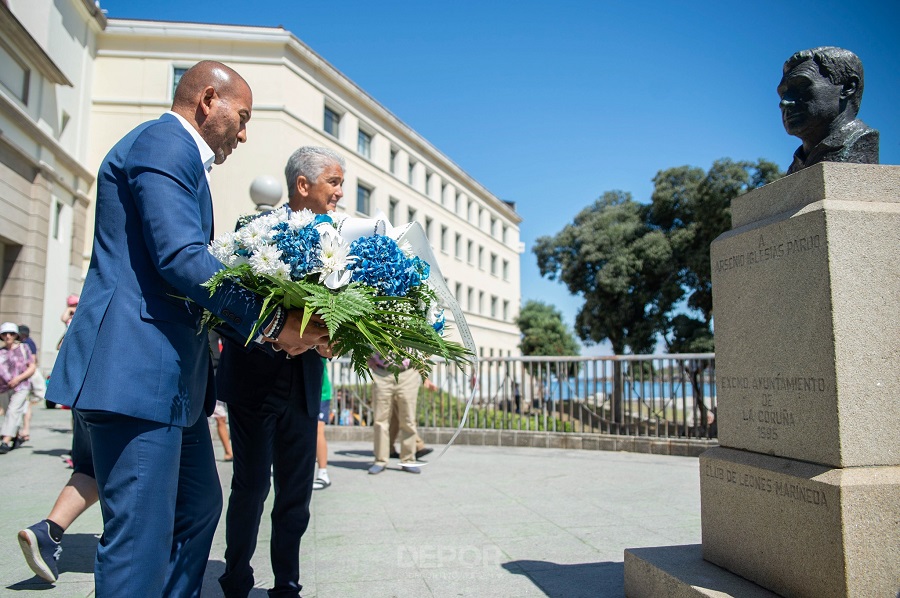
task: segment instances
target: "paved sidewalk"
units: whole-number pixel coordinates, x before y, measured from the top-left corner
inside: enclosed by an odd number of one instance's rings
[[[628,453],[504,447],[455,446],[418,476],[402,472],[396,462],[377,477],[365,473],[371,461],[371,444],[357,442],[333,442],[329,444],[331,487],[313,494],[311,525],[302,542],[301,573],[305,597],[332,598],[523,597],[602,598],[623,596],[623,549],[628,548],[700,543],[699,469],[697,458]],[[60,457],[71,445],[71,427],[69,411],[35,409],[30,443],[0,458],[0,474],[3,480],[3,516],[0,521],[0,596],[59,598],[93,596],[93,556],[101,526],[100,509],[95,506],[79,519],[64,536],[60,581],[51,587],[28,570],[15,539],[17,530],[45,517],[70,474]],[[265,598],[272,577],[268,562],[270,496],[253,565],[257,575],[257,585],[250,597]],[[216,579],[224,569],[224,529],[220,523],[207,568],[203,597],[222,596]],[[231,472],[229,463],[218,463],[226,501]]]

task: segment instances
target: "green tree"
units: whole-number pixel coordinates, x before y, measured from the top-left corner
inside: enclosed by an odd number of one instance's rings
[[[613,191],[604,193],[602,197],[579,213],[573,222],[556,235],[539,237],[533,249],[542,275],[563,282],[571,293],[582,296],[586,301],[576,316],[576,334],[583,340],[598,343],[608,339],[615,353],[622,354],[629,347],[633,353],[652,352],[658,333],[666,327],[666,315],[681,294],[675,271],[672,266],[672,249],[665,233],[647,226],[646,207],[634,201],[628,192]]]
[[[677,321],[671,320],[667,330],[681,351],[698,351],[700,346],[711,341],[712,297],[710,246],[714,239],[731,228],[731,203],[734,198],[748,191],[778,179],[783,175],[776,164],[762,159],[755,162],[741,161],[737,162],[726,158],[715,161],[708,173],[699,168],[683,166],[660,171],[654,178],[654,189],[646,216],[648,226],[665,233],[671,244],[674,262],[678,268],[677,275],[687,297],[687,306],[699,313],[701,319],[691,318],[693,324],[682,318]]]
[[[537,301],[530,300],[522,307],[516,321],[522,335],[519,347],[523,355],[530,356],[571,356],[579,354],[580,347],[573,334],[563,321],[561,312],[553,306]]]

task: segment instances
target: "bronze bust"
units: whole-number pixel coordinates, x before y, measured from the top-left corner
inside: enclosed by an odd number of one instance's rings
[[[785,129],[789,134],[800,138],[803,144],[795,151],[788,175],[822,161],[878,164],[879,160],[879,133],[857,118],[863,90],[863,69],[861,61],[853,52],[835,47],[818,47],[794,53],[783,65],[783,76],[777,88],[781,100],[779,104]]]

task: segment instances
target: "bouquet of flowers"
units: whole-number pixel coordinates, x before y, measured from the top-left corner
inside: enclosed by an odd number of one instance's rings
[[[437,355],[460,366],[469,361],[472,351],[458,343],[444,340],[445,321],[438,296],[429,284],[430,264],[414,255],[408,244],[401,244],[386,234],[341,235],[342,225],[348,217],[334,213],[315,215],[310,210],[294,211],[285,206],[248,220],[236,231],[216,236],[208,249],[225,267],[205,283],[212,295],[224,280],[231,279],[263,298],[262,311],[250,338],[256,337],[261,322],[267,322],[277,307],[303,310],[302,331],[313,313],[320,315],[328,328],[330,340],[336,356],[350,354],[352,367],[363,378],[370,376],[367,361],[374,351],[396,364],[406,360],[425,377],[434,365],[429,357]],[[207,324],[219,323],[212,314],[207,314]]]

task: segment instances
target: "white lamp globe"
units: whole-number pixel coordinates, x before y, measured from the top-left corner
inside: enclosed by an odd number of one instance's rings
[[[264,211],[273,209],[282,197],[282,187],[280,181],[274,177],[269,175],[260,175],[253,180],[250,186],[249,191],[251,199],[257,207],[257,211]]]

